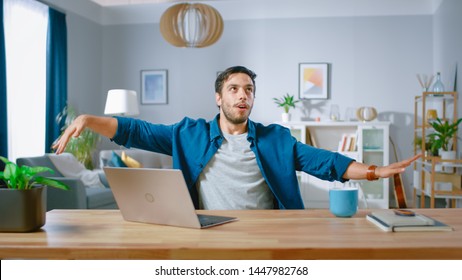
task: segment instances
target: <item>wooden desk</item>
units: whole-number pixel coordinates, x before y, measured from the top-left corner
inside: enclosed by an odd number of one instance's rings
[[[366,220],[364,216],[370,211],[362,210],[352,218],[336,218],[326,210],[292,210],[282,211],[276,210],[256,211],[211,211],[205,213],[240,217],[239,221],[203,230],[144,224],[124,221],[118,210],[54,210],[47,213],[47,222],[41,231],[32,233],[0,233],[0,259],[19,258],[44,259],[462,259],[462,209],[416,209],[416,212],[429,215],[454,227],[454,232],[411,232],[390,233],[382,231]]]

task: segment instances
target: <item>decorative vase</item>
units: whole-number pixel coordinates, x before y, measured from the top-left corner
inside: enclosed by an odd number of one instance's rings
[[[282,122],[286,123],[290,121],[291,117],[291,114],[289,113],[284,113],[286,112],[282,113]]]
[[[444,160],[455,160],[456,158],[456,151],[447,151],[441,150],[440,153],[441,159]],[[454,164],[450,162],[444,162],[442,163],[443,167],[443,172],[446,173],[453,173],[455,168],[450,166]]]
[[[430,123],[438,118],[438,114],[436,109],[428,109],[426,115],[426,120],[427,124],[432,124]]]
[[[4,213],[0,215],[0,232],[30,232],[38,230],[45,224],[46,218],[46,186],[40,186],[31,189],[23,190],[0,188],[0,213]]]
[[[361,107],[359,108],[358,108],[356,113],[357,115],[358,120],[365,122],[374,120],[377,116],[377,112],[375,108],[373,107]]]
[[[436,80],[432,87],[431,91],[434,92],[444,92],[445,90],[444,86],[441,80],[441,77],[440,72],[437,72]]]

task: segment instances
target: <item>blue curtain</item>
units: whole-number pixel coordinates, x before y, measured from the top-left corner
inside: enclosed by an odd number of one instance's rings
[[[45,151],[50,153],[52,143],[59,137],[62,124],[58,124],[56,121],[56,116],[65,108],[67,101],[67,42],[66,15],[51,8],[49,8],[49,16],[47,40],[47,71],[46,75],[47,79],[46,86],[47,87],[46,100],[47,107],[46,114],[46,128]]]
[[[8,157],[8,150],[7,127],[7,100],[6,77],[6,59],[5,48],[4,29],[4,25],[3,0],[0,6],[0,156]]]

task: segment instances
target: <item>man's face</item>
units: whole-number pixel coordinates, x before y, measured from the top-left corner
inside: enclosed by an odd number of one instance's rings
[[[220,109],[220,115],[233,124],[241,124],[246,122],[252,110],[254,99],[254,86],[251,79],[247,74],[241,73],[237,73],[229,76],[229,77],[225,82],[221,94],[216,93],[216,102]]]

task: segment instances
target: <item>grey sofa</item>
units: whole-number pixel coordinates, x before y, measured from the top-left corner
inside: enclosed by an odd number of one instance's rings
[[[60,180],[70,186],[70,190],[66,191],[50,187],[47,190],[47,210],[58,209],[118,209],[117,205],[111,190],[108,188],[94,188],[86,187],[80,179],[64,177],[58,170],[48,156],[44,155],[43,156],[18,158],[16,163],[20,166],[24,165],[31,166],[43,166],[48,167],[55,171],[54,173],[41,173],[40,175]],[[100,172],[101,181],[105,181],[104,173]]]

